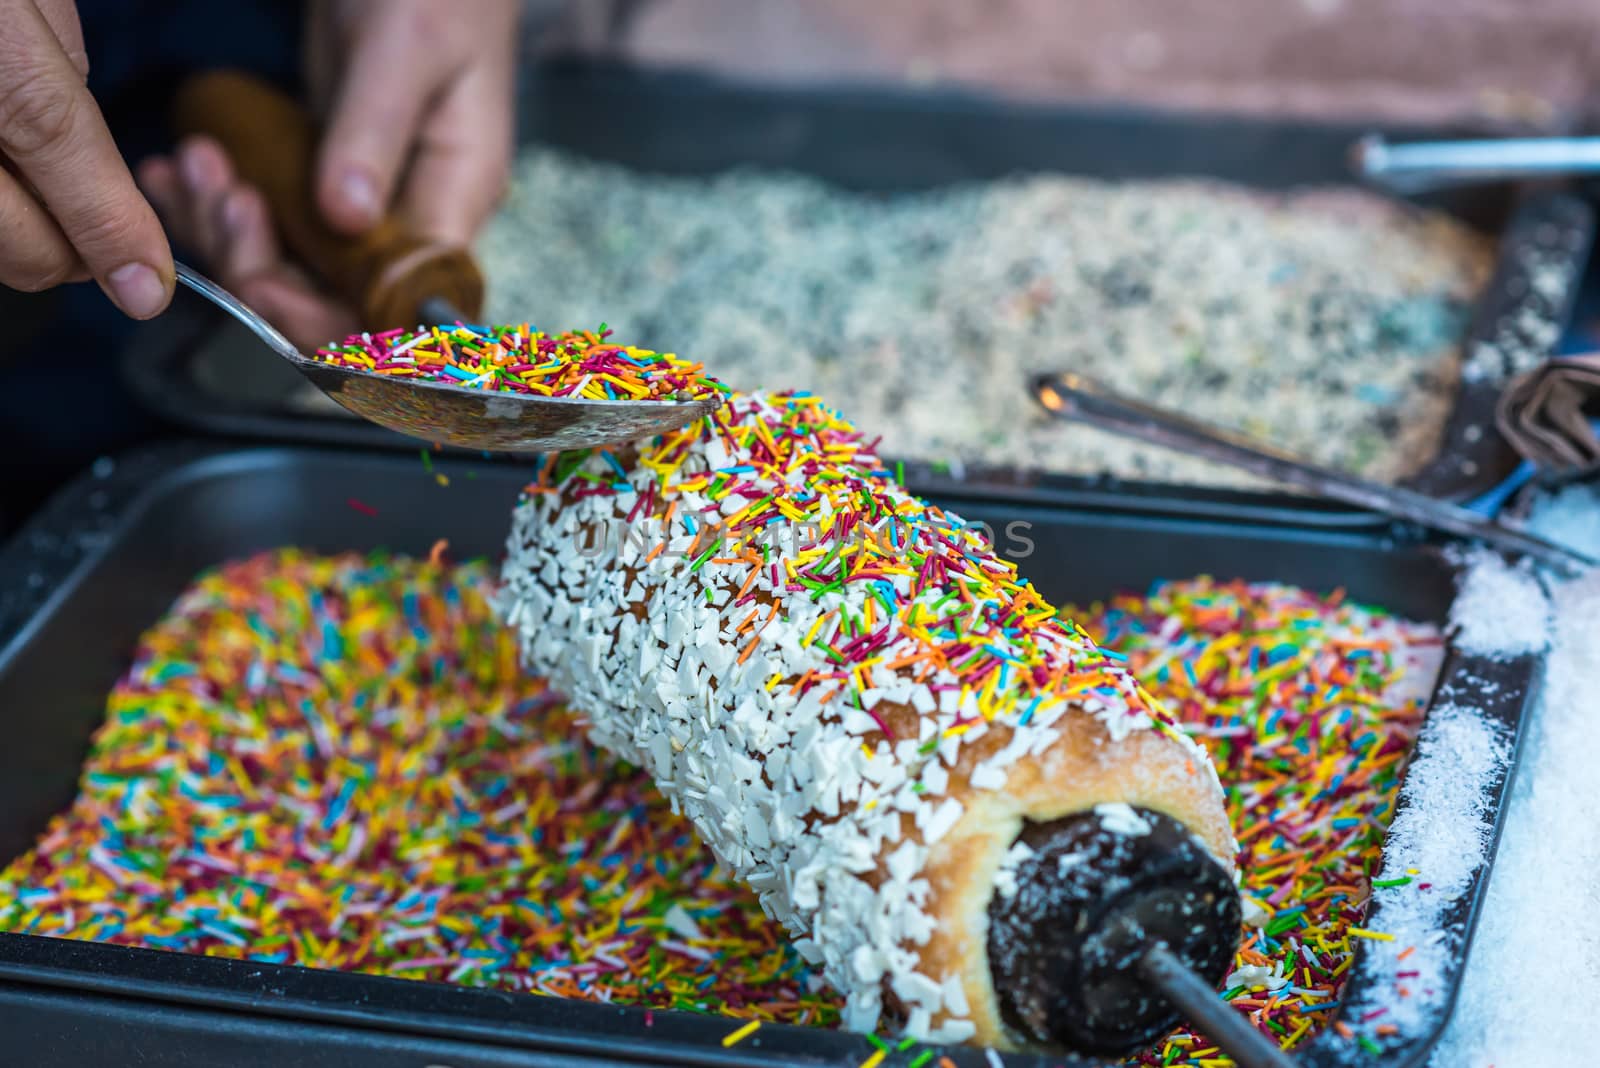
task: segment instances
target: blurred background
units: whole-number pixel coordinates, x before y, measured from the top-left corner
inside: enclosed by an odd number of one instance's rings
[[[1600,98],[1600,6],[1584,0],[1221,0],[1181,4],[1155,0],[530,0],[523,28],[527,68],[578,56],[599,69],[687,72],[718,77],[729,85],[799,93],[851,85],[908,99],[948,100],[954,94],[995,100],[998,108],[1156,108],[1182,115],[1243,116],[1294,123],[1390,124],[1512,133],[1588,130]],[[182,430],[134,398],[114,364],[130,344],[154,330],[124,322],[91,285],[36,296],[0,291],[7,328],[0,340],[6,387],[0,395],[0,529],[10,529],[64,479],[99,457]],[[292,89],[297,84],[301,3],[249,2],[220,5],[183,0],[83,0],[92,83],[130,162],[171,146],[165,118],[173,89],[187,73],[213,66],[238,66]],[[514,189],[505,224],[490,236],[491,286],[540,285],[542,279],[499,270],[513,239],[526,239],[553,178],[525,160],[520,202]],[[1413,395],[1367,384],[1379,412],[1370,425],[1393,436]],[[539,295],[540,315],[587,314],[588,304]],[[611,183],[592,209],[600,213],[638,191]],[[1072,148],[1087,173],[1100,169],[1098,142]],[[1484,266],[1462,253],[1462,277],[1481,283]],[[714,147],[721,134],[710,116],[693,134]],[[1391,318],[1413,314],[1399,298],[1378,309]],[[1259,429],[1293,429],[1296,417],[1286,412]],[[1418,372],[1428,393],[1441,392],[1450,383]],[[1410,257],[1409,246],[1385,247],[1390,262]],[[1038,451],[1034,443],[1001,450],[1001,458]],[[534,87],[523,107],[549,110]],[[1195,380],[1215,385],[1215,369],[1200,367]],[[581,169],[556,176],[568,182],[594,177]],[[586,137],[585,150],[607,140],[603,130]],[[671,332],[655,343],[680,344]],[[748,334],[754,346],[771,335]],[[676,260],[662,270],[687,270]]]
[[[1468,117],[1548,125],[1574,122],[1592,106],[1600,67],[1595,62],[1600,9],[1585,0],[1203,0],[1194,4],[1157,0],[597,0],[535,0],[530,6],[530,46],[543,54],[574,49],[657,66],[691,66],[752,80],[799,84],[863,81],[919,85],[960,84],[1038,99],[1093,98],[1185,108],[1328,117],[1392,118],[1431,123]]]

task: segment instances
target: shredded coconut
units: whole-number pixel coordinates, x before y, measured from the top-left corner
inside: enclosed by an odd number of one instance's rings
[[[1454,1015],[1432,1059],[1433,1068],[1494,1064],[1497,1068],[1540,1068],[1585,1060],[1577,1051],[1586,1013],[1600,1005],[1600,780],[1600,738],[1595,709],[1600,683],[1600,577],[1590,576],[1556,589],[1553,598],[1556,622],[1542,695],[1531,717],[1497,859]],[[1532,511],[1532,528],[1541,535],[1590,553],[1600,550],[1600,495],[1588,488],[1576,486],[1539,502]]]
[[[1442,976],[1446,964],[1461,951],[1461,931],[1444,928],[1443,919],[1448,908],[1465,892],[1484,861],[1491,828],[1487,793],[1489,785],[1506,764],[1509,742],[1468,703],[1445,703],[1430,709],[1402,788],[1402,808],[1392,823],[1385,841],[1383,871],[1386,879],[1404,874],[1412,878],[1404,885],[1373,889],[1373,903],[1379,911],[1373,929],[1390,938],[1369,940],[1360,959],[1364,995],[1342,1019],[1360,1022],[1368,1031],[1379,1025],[1393,1025],[1406,1035],[1432,1019],[1450,991]],[[1381,1007],[1387,1012],[1363,1021],[1366,1013]]]
[[[1152,828],[1150,823],[1125,802],[1099,803],[1094,810],[1100,821],[1101,827],[1108,831],[1133,837],[1148,835]]]
[[[1566,545],[1591,557],[1600,558],[1600,492],[1593,485],[1572,485],[1536,500],[1530,514],[1529,525],[1543,537]]]
[[[1010,901],[1018,892],[1017,871],[1019,866],[1034,856],[1034,851],[1024,842],[1017,840],[1005,855],[995,877],[994,886],[997,893],[1004,899]]]
[[[1451,612],[1455,646],[1465,652],[1502,659],[1544,650],[1549,641],[1550,607],[1536,577],[1527,569],[1506,563],[1500,556],[1484,551],[1471,555]]]

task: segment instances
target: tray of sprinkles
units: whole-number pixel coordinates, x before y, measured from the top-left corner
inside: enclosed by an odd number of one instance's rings
[[[762,664],[766,623],[812,620],[766,639],[811,668],[791,682],[781,669],[755,689],[793,691],[817,722],[823,762],[853,767],[861,797],[835,799],[854,818],[884,799],[903,754],[890,744],[895,669],[922,670],[935,729],[895,804],[927,791],[976,805],[998,785],[958,759],[963,735],[1025,738],[1074,711],[1135,718],[1102,751],[1108,765],[1131,736],[1154,754],[1110,777],[1116,796],[1148,800],[1193,782],[1225,822],[1237,884],[1237,938],[1215,977],[1228,1006],[1303,1064],[1420,1063],[1450,1013],[1541,656],[1518,636],[1538,594],[1532,578],[1491,558],[1464,558],[1378,520],[1275,498],[938,486],[925,502],[845,418],[809,394],[736,395],[711,419],[641,446],[510,463],[441,455],[426,472],[406,457],[374,450],[176,445],[106,463],[60,495],[0,557],[8,600],[0,617],[0,701],[12,728],[0,765],[0,1007],[31,1022],[12,1031],[32,1064],[101,1062],[134,1044],[162,1044],[193,1063],[538,1064],[599,1059],[645,1063],[938,1065],[1099,1063],[1051,1046],[1061,1019],[1038,1021],[1006,972],[1027,947],[987,944],[988,977],[921,986],[889,966],[881,1001],[826,952],[859,918],[808,915],[799,888],[777,897],[718,826],[747,816],[674,778],[672,731],[646,730],[631,742],[597,692],[638,628],[582,630],[607,603],[581,592],[610,567],[692,595],[636,602],[659,614],[678,665],[635,663],[631,685],[734,687],[745,664]],[[1012,845],[980,904],[999,930],[1039,882],[1038,855],[1066,871],[1106,855],[1036,853]],[[1126,1055],[1126,1064],[1223,1065],[1219,1048],[1181,1021]],[[610,510],[665,525],[624,567],[572,520]],[[701,386],[695,364],[649,357],[597,337],[545,355],[613,368],[617,359]],[[1115,801],[1088,814],[1093,841],[1152,839],[1163,812]],[[736,537],[770,508],[797,540],[770,559]],[[979,997],[1000,998],[999,1050],[970,1044]],[[941,904],[926,930],[864,945],[889,954],[963,918]],[[961,813],[904,832],[931,855]],[[720,770],[753,785],[771,754],[755,749]],[[821,809],[806,828],[767,827],[770,842],[823,834]],[[894,668],[871,655],[887,642],[919,652]],[[764,589],[774,598],[763,623],[740,602]],[[520,326],[477,331],[527,348]],[[862,523],[874,536],[852,545],[839,539]],[[847,692],[861,716],[826,703]]]
[[[887,456],[973,478],[1035,481],[1104,475],[1122,482],[1239,485],[1237,473],[1082,429],[1062,430],[1026,407],[1029,373],[1067,368],[1369,478],[1409,481],[1433,495],[1467,498],[1496,483],[1514,462],[1492,425],[1498,386],[1547,355],[1566,325],[1594,226],[1587,202],[1555,184],[1456,189],[1403,201],[1352,188],[1346,153],[1372,126],[1186,114],[1075,104],[1036,106],[960,93],[851,89],[760,89],[681,74],[555,62],[530,69],[522,103],[520,155],[509,199],[480,243],[492,322],[537,315],[536,327],[607,322],[642,344],[693,352],[738,389],[806,389],[855,399],[855,416],[882,433]],[[234,328],[188,300],[129,352],[124,369],[143,401],[177,423],[214,433],[399,448],[408,442],[350,418]],[[1382,132],[1397,141],[1470,132],[1389,127]]]

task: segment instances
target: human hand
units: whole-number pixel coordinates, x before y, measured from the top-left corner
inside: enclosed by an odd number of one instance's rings
[[[175,280],[171,252],[157,216],[140,193],[87,86],[88,61],[73,0],[0,0],[0,234],[0,283],[19,290],[40,291],[62,283],[93,278],[125,313],[140,320],[159,314],[170,301]]]
[[[306,67],[314,106],[326,119],[315,174],[316,203],[331,228],[354,236],[391,211],[414,232],[451,244],[469,244],[493,210],[508,177],[513,135],[513,102],[518,2],[509,0],[321,0],[311,5]],[[204,139],[190,139],[174,157],[149,160],[140,170],[140,181],[176,237],[193,246],[219,281],[275,322],[298,345],[311,348],[357,329],[356,310],[323,294],[279,249],[263,197],[240,179],[219,146]]]

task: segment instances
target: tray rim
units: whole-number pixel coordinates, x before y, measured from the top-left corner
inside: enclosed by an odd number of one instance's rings
[[[636,1063],[705,1064],[733,1068],[769,1068],[774,1055],[833,1063],[869,1056],[875,1049],[863,1035],[765,1023],[757,1037],[728,1049],[707,1044],[708,1014],[652,1010],[291,965],[218,958],[62,938],[0,932],[0,985],[30,986],[352,1026],[580,1056],[632,1057]],[[283,455],[321,455],[389,464],[404,461],[390,452],[288,446],[239,448],[211,442],[183,441],[146,448],[70,482],[0,548],[0,591],[14,590],[16,577],[45,570],[44,594],[25,613],[0,602],[0,671],[25,653],[31,633],[91,575],[122,534],[175,485],[256,469]],[[1480,712],[1509,731],[1511,744],[1505,769],[1488,790],[1492,816],[1484,860],[1445,918],[1462,933],[1452,961],[1447,995],[1426,1027],[1384,1048],[1385,1064],[1420,1068],[1451,1018],[1494,863],[1530,713],[1542,675],[1543,653],[1502,661],[1466,655],[1450,644],[1428,707],[1453,683],[1488,676],[1502,681]],[[1088,512],[1216,522],[1268,531],[1299,530],[1332,551],[1352,542],[1389,551],[1435,552],[1439,542],[1363,513],[1335,513],[1339,522],[1294,525],[1294,515],[1317,512],[1295,497],[1253,494],[1255,509],[1197,515],[1174,506],[1185,494],[1139,500],[1085,490],[1078,507]],[[1331,1066],[1346,1061],[1349,1049],[1329,1028],[1293,1052],[1298,1064]],[[1009,1062],[1031,1066],[1095,1064],[1084,1058],[1007,1054]],[[183,979],[146,977],[137,989],[127,990],[129,966],[187,973]],[[940,1050],[961,1065],[979,1065],[984,1051],[975,1048],[918,1046]],[[69,550],[41,562],[36,540],[39,534]],[[968,484],[968,500],[1017,503],[1016,494],[997,499]],[[516,1017],[486,1024],[484,1010],[496,1002]],[[612,1026],[632,1018],[636,1031],[625,1036],[602,1031],[608,1017]],[[1048,509],[1065,506],[1057,491],[1031,503]],[[323,986],[350,991],[343,999],[316,1000]],[[51,955],[72,958],[71,967],[40,960]],[[467,466],[462,458],[439,459],[447,467]],[[57,530],[90,532],[82,538],[55,535]],[[425,1004],[432,995],[460,1005]],[[287,992],[295,986],[312,988],[298,997]]]

